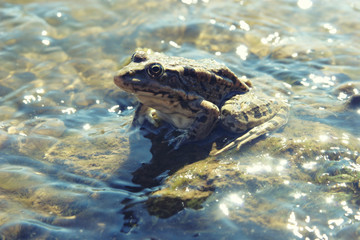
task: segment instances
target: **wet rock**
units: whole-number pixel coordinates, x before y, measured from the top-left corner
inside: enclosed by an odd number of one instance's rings
[[[356,94],[352,95],[346,103],[346,106],[351,109],[355,109],[360,108],[360,94]]]
[[[32,119],[21,122],[15,122],[10,126],[8,128],[8,133],[11,134],[19,134],[23,136],[28,136],[32,134],[35,135],[39,135],[57,137],[61,136],[64,133],[65,129],[64,123],[61,120],[53,118],[34,118],[36,119]]]
[[[95,178],[106,178],[118,170],[125,160],[129,158],[129,144],[128,139],[121,129],[112,127],[115,123],[112,124],[108,122],[98,125],[94,125],[88,130],[82,130],[82,134],[71,134],[63,136],[62,139],[46,151],[43,160],[45,161],[63,165],[71,166],[71,170],[79,174]],[[119,127],[119,121],[115,124]]]
[[[72,216],[80,212],[83,209],[77,205],[83,197],[84,192],[76,192],[76,194],[69,194],[68,189],[60,188],[50,182],[46,175],[41,170],[37,171],[31,167],[21,166],[15,168],[4,165],[0,171],[0,188],[4,191],[8,191],[6,196],[10,201],[10,206],[14,207],[13,212],[20,208],[15,208],[17,204],[30,205],[38,211],[43,213],[44,217],[65,216]],[[23,213],[25,217],[28,213]],[[3,221],[0,218],[0,223]]]
[[[47,136],[58,137],[62,136],[66,129],[64,122],[59,119],[46,119],[46,121],[38,124],[32,129],[31,134],[37,134]]]
[[[360,92],[360,82],[355,82],[349,81],[351,82],[346,82],[335,87],[333,91],[333,94],[337,96],[340,94],[344,94],[348,96],[350,96],[356,94]]]
[[[355,173],[349,168],[344,168],[342,169],[338,169],[334,172],[326,173],[319,174],[316,180],[320,183],[324,184],[339,183],[339,184],[344,183],[350,184],[350,187],[352,183],[357,183],[360,179],[360,174]],[[355,190],[357,189],[352,189]]]
[[[65,125],[61,120],[49,118],[51,119],[37,118],[39,119],[33,119],[18,123],[17,125],[12,125],[7,128],[8,134],[12,137],[11,146],[12,149],[18,149],[22,153],[29,156],[36,157],[42,157],[47,150],[58,141],[58,137],[62,136],[66,129]]]
[[[275,133],[264,139],[259,139],[243,146],[240,150],[243,154],[235,151],[232,155],[231,151],[215,158],[211,157],[182,167],[167,178],[162,189],[153,193],[147,204],[150,213],[162,217],[169,217],[175,210],[179,211],[185,207],[197,209],[201,208],[203,202],[216,191],[220,191],[224,189],[242,189],[242,192],[249,192],[253,194],[271,186],[277,189],[284,187],[290,191],[285,182],[297,181],[305,183],[310,182],[316,185],[324,185],[331,186],[339,183],[358,183],[360,178],[356,171],[333,171],[333,169],[341,169],[344,164],[342,160],[347,159],[347,163],[355,163],[360,149],[360,141],[349,133],[337,129],[320,123],[291,119],[284,128],[281,134]],[[270,227],[282,228],[288,223],[280,211],[272,216],[266,221],[260,217],[252,220],[259,224],[265,224]],[[248,217],[252,216],[251,211],[263,203],[256,201],[256,198],[251,197],[254,202],[245,208],[238,208],[239,214],[234,214],[234,220],[243,222],[248,221]],[[261,206],[269,211],[275,207],[271,204]],[[334,188],[329,187],[327,191],[333,193]],[[349,189],[354,190],[351,184],[349,184]],[[358,198],[355,194],[350,198]],[[287,169],[283,174],[281,169]],[[279,222],[278,218],[284,220]],[[315,200],[318,196],[313,196]],[[346,189],[341,189],[346,192]]]
[[[57,142],[59,140],[55,138],[50,136],[46,136],[40,135],[32,134],[28,136],[20,136],[19,139],[19,150],[21,153],[32,157],[41,158],[48,149]]]
[[[185,208],[200,209],[202,208],[202,204],[210,194],[206,193],[201,194],[198,192],[190,193],[186,198],[183,194],[180,198],[178,195],[166,194],[162,192],[157,192],[157,194],[165,194],[161,197],[150,197],[146,203],[148,212],[152,215],[157,216],[161,218],[167,218],[172,216],[179,212]],[[193,195],[196,194],[196,197]]]
[[[63,190],[54,188],[50,186],[43,186],[33,191],[29,197],[29,201],[31,201],[33,207],[45,212],[47,212],[59,216],[73,216],[77,214],[83,210],[78,203],[81,202],[82,197],[80,193],[76,194],[68,194],[68,192]]]
[[[34,186],[38,186],[42,183],[41,179],[38,175],[33,173],[30,168],[24,166],[18,169],[12,167],[6,166],[5,166],[1,168],[0,173],[1,171],[0,178],[0,188],[4,190],[10,190],[15,192],[15,194],[21,195],[21,193],[23,193],[27,191],[27,189],[31,191],[34,187]],[[23,171],[18,171],[21,170]]]
[[[25,128],[26,124],[26,122],[19,122],[17,123],[12,125],[8,127],[7,132],[10,134],[19,134],[21,133],[22,135],[26,135],[28,134],[30,130],[29,128]]]

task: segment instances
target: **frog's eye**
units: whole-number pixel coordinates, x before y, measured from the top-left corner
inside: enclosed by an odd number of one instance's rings
[[[152,63],[154,64],[150,64],[147,68],[147,73],[153,78],[160,77],[164,72],[163,66],[161,64],[157,63]]]

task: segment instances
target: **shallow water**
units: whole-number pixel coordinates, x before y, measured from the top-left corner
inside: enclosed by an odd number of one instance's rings
[[[5,0],[0,3],[0,233],[2,239],[282,239],[360,239],[359,179],[360,157],[360,105],[357,96],[360,92],[360,4],[356,1],[275,0],[271,1],[141,1],[90,0],[82,1],[49,1]],[[272,96],[282,95],[291,105],[289,124],[284,129],[234,152],[210,160],[202,146],[188,146],[173,153],[168,153],[152,142],[138,131],[129,129],[137,102],[135,98],[117,88],[113,82],[113,76],[137,48],[147,48],[167,54],[197,59],[212,58],[224,63],[237,74],[251,77],[256,90]],[[168,189],[180,176],[185,192],[201,190],[205,194],[209,193],[200,203],[181,201],[180,205],[169,200],[152,202],[154,192]],[[198,182],[196,169],[207,169]],[[281,147],[271,147],[272,142],[282,143]]]

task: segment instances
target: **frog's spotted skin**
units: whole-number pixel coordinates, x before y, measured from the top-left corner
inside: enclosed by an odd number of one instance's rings
[[[244,135],[217,152],[217,154],[235,146],[239,146],[283,125],[287,122],[287,115],[288,107],[286,103],[270,99],[259,98],[250,90],[252,86],[251,82],[245,78],[239,78],[227,67],[212,60],[201,60],[197,61],[179,57],[170,57],[160,53],[147,53],[143,51],[134,52],[131,63],[120,70],[114,78],[114,83],[125,91],[135,94],[141,103],[134,117],[134,125],[139,125],[146,118],[153,122],[150,111],[155,109],[157,117],[171,124],[178,129],[181,134],[168,140],[176,149],[184,142],[203,139],[209,135],[215,125],[219,122],[228,130],[241,133],[247,131]]]
[[[238,133],[242,133],[248,130],[250,130],[214,154],[216,155],[221,153],[236,146],[238,150],[243,144],[251,141],[256,138],[280,127],[287,123],[289,109],[289,105],[287,103],[268,98],[258,98],[251,92],[243,95],[237,95],[225,102],[224,106],[221,109],[221,117],[223,126],[230,131]]]

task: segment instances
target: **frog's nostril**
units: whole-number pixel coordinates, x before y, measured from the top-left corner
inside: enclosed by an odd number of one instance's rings
[[[134,76],[136,72],[137,71],[132,70],[128,70],[124,75],[129,76]]]

